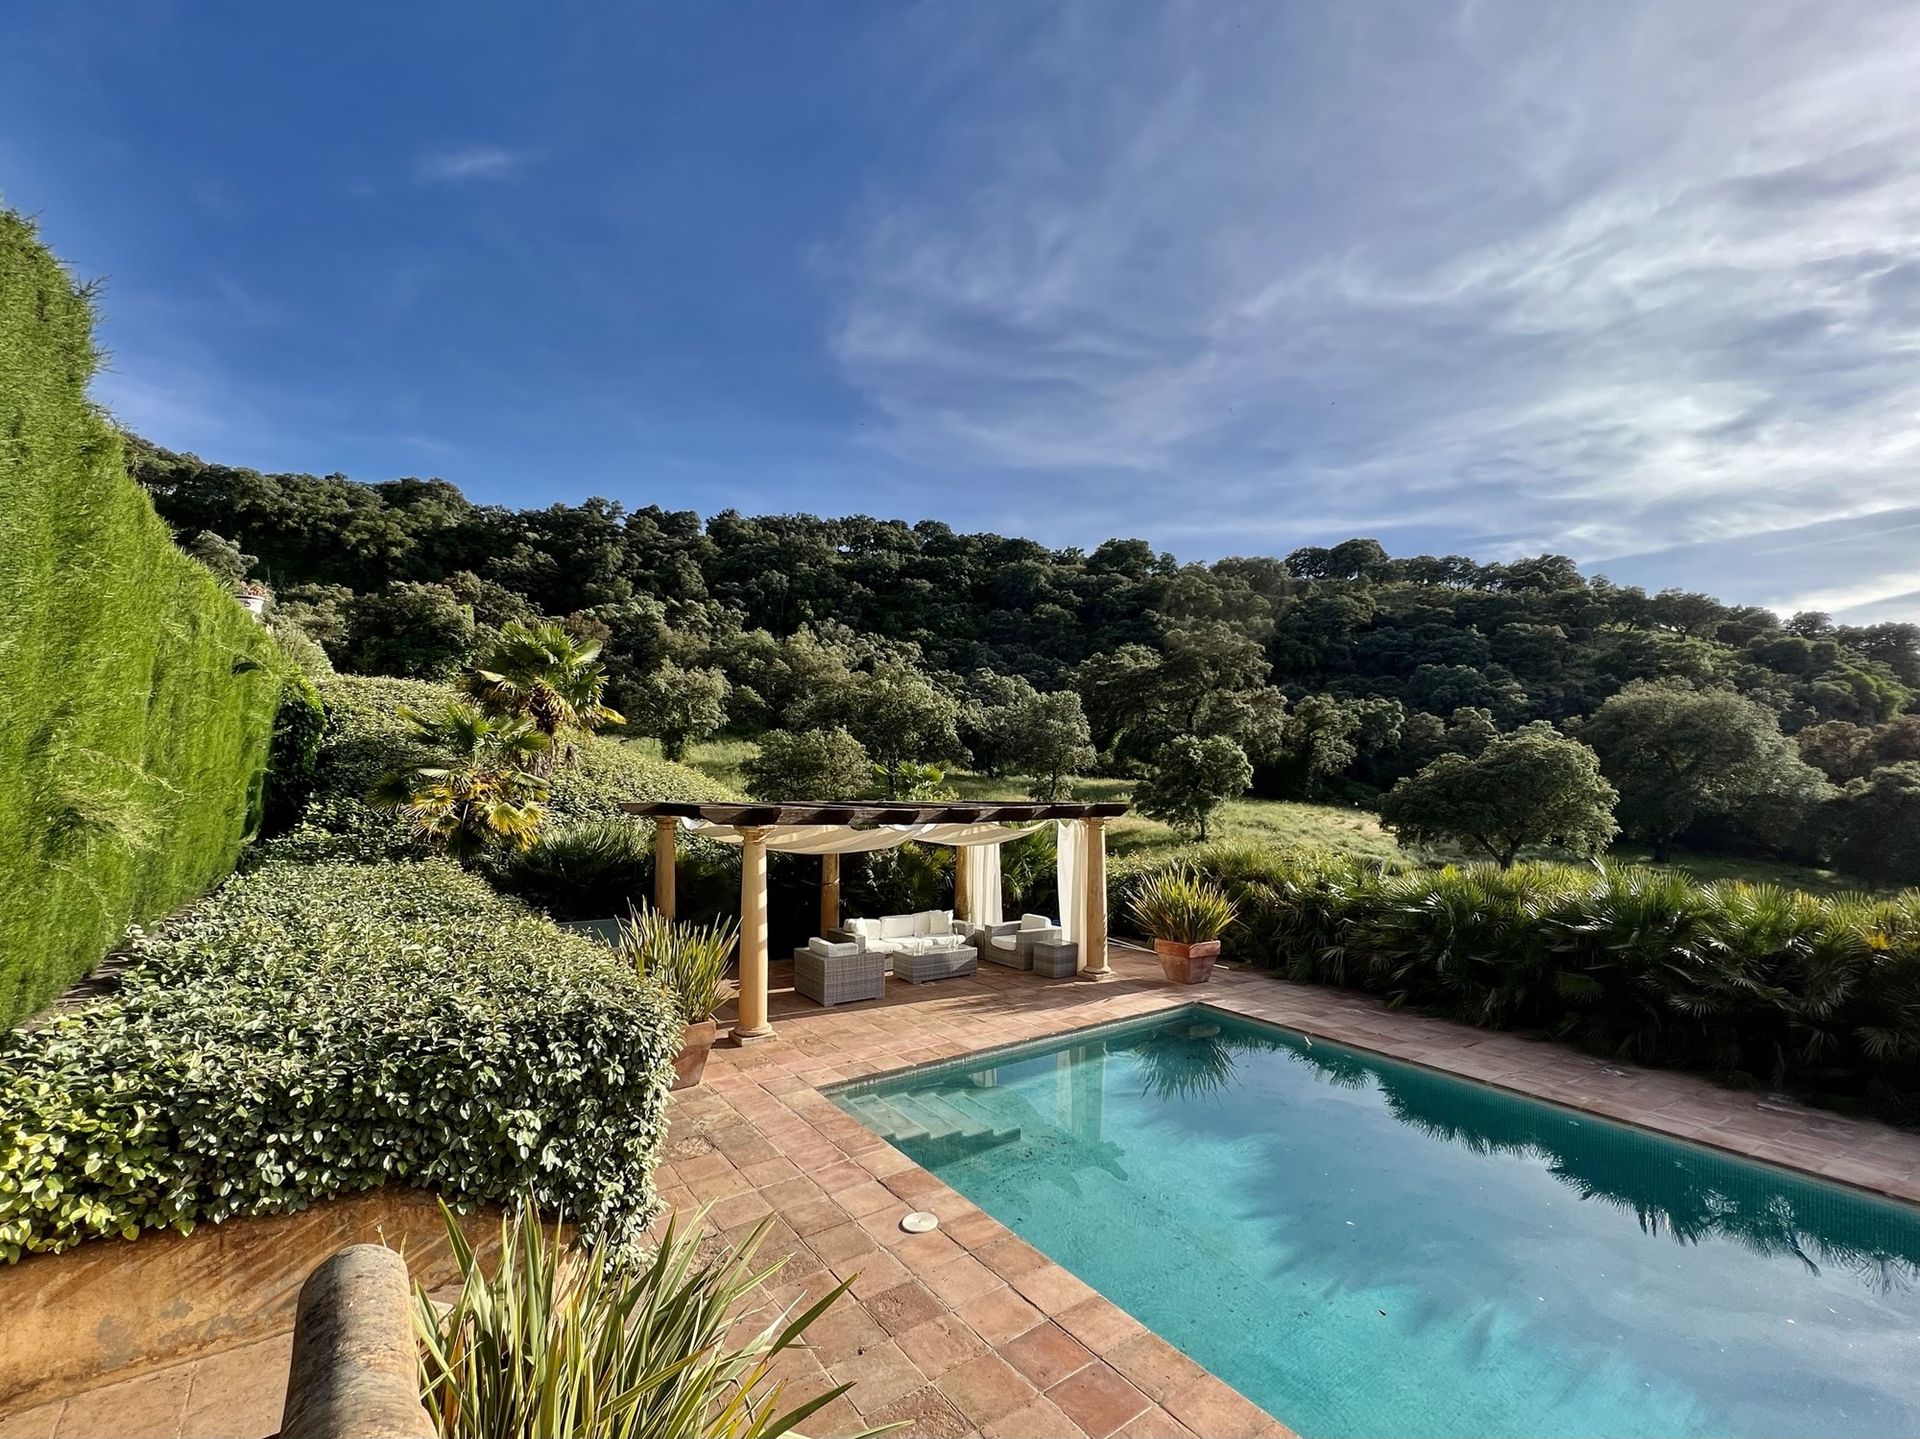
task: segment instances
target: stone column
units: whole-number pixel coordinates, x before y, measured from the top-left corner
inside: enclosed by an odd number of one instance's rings
[[[676,915],[676,841],[677,821],[670,817],[661,817],[655,820],[654,841],[654,909],[670,919]]]
[[[819,899],[821,936],[839,927],[841,922],[841,856],[834,852],[821,855],[821,873]]]
[[[738,1018],[732,1034],[738,1044],[769,1037],[773,1032],[768,1020],[767,866],[766,831],[763,827],[741,827],[741,866]]]
[[[1081,973],[1104,977],[1111,973],[1108,963],[1108,932],[1105,831],[1107,821],[1099,816],[1083,820],[1084,852],[1082,856],[1083,910],[1082,960]]]

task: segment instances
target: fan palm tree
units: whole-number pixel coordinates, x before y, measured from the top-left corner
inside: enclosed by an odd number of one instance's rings
[[[459,688],[491,715],[523,720],[550,742],[540,767],[566,753],[571,736],[588,735],[608,724],[624,724],[624,716],[602,703],[608,681],[598,642],[582,642],[557,623],[548,620],[527,624],[515,621],[505,626],[478,666],[462,677]]]
[[[524,719],[502,719],[482,714],[466,703],[450,699],[442,710],[429,715],[405,709],[399,712],[426,745],[449,762],[394,770],[383,776],[370,795],[371,803],[399,814],[416,837],[435,844],[463,863],[498,843],[525,851],[544,822],[546,783],[535,771],[550,748],[550,741]]]

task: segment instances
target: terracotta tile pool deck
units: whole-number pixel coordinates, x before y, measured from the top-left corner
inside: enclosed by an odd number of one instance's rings
[[[986,965],[977,976],[919,986],[891,982],[885,1000],[824,1010],[792,994],[789,964],[772,966],[774,1038],[743,1048],[717,1047],[702,1087],[677,1094],[658,1186],[676,1209],[710,1206],[709,1225],[737,1238],[770,1217],[764,1257],[788,1256],[768,1298],[779,1304],[853,1280],[851,1293],[813,1330],[813,1348],[783,1357],[780,1372],[806,1393],[850,1381],[855,1388],[812,1418],[806,1432],[827,1436],[904,1419],[901,1435],[1030,1439],[1275,1436],[1289,1430],[834,1106],[821,1087],[1198,1002],[1911,1201],[1920,1201],[1920,1143],[1909,1133],[1686,1076],[1609,1063],[1545,1042],[1392,1011],[1366,996],[1222,968],[1204,988],[1168,985],[1150,953],[1115,944],[1112,978],[1051,981]],[[265,1434],[277,1420],[285,1352],[262,1344],[246,1353],[255,1384],[235,1384],[235,1351],[160,1370],[0,1420],[0,1436]],[[911,1236],[898,1223],[913,1208],[937,1212],[940,1229]]]

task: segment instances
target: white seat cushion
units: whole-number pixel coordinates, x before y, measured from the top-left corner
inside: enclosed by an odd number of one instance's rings
[[[1017,947],[1017,937],[1010,933],[1003,935],[989,935],[989,942],[992,947],[1008,951],[1014,951]]]

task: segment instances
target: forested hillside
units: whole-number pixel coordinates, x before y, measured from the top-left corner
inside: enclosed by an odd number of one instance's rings
[[[1257,794],[1367,797],[1446,754],[1479,755],[1493,735],[1542,721],[1595,746],[1619,795],[1620,828],[1660,849],[1672,842],[1829,856],[1863,876],[1903,882],[1920,875],[1912,833],[1920,822],[1920,624],[1837,625],[1825,616],[1725,605],[1704,594],[1619,587],[1555,554],[1490,565],[1457,556],[1391,558],[1374,540],[1184,566],[1140,539],[1114,539],[1086,552],[922,522],[694,513],[596,500],[532,511],[473,505],[445,480],[376,483],[228,468],[130,441],[130,464],[182,541],[216,568],[271,584],[281,618],[308,631],[342,669],[428,677],[458,669],[499,626],[545,614],[603,640],[614,705],[669,750],[716,731],[849,733],[898,793],[936,781],[917,766],[968,758],[982,768],[1031,777],[1034,793],[1058,793],[1076,771],[1132,772],[1167,789],[1234,790],[1243,765]],[[833,763],[824,739],[794,765]]]

